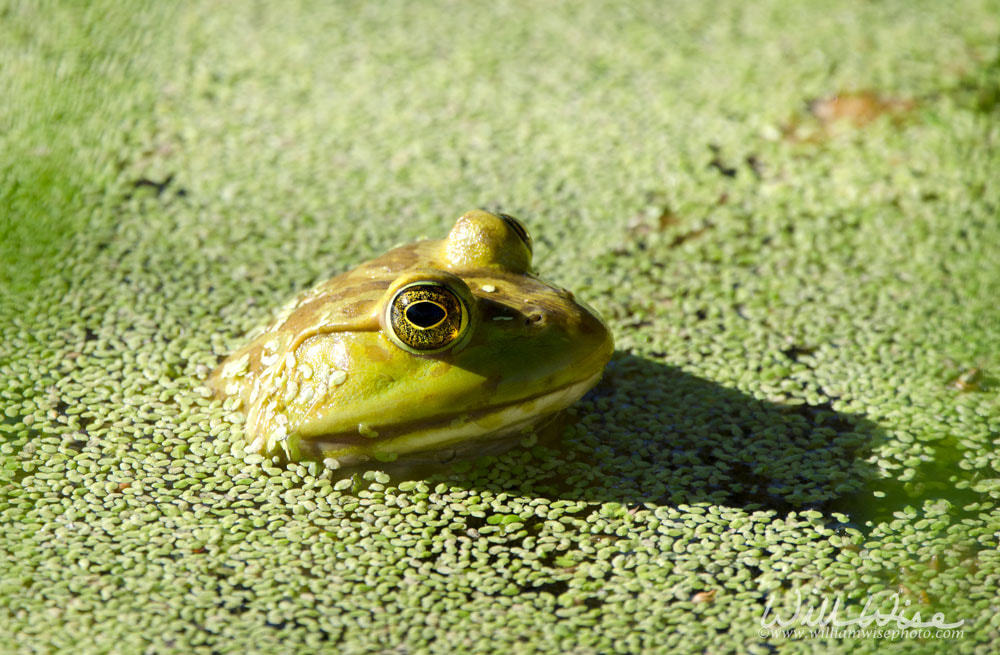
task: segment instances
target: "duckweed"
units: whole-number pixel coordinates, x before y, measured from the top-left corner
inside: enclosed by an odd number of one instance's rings
[[[216,5],[130,2],[37,7],[23,2],[0,9],[0,83],[16,101],[0,110],[0,652],[576,652],[991,652],[996,650],[1000,519],[998,258],[1000,189],[995,80],[1000,13],[994,2],[849,2],[501,4],[439,8],[417,3],[260,5],[252,12]],[[246,453],[239,407],[213,399],[203,383],[210,370],[293,294],[397,243],[444,231],[460,211],[479,205],[521,216],[533,230],[538,268],[604,314],[620,347],[600,384],[569,412],[561,440],[530,436],[512,450],[408,478],[392,470],[344,471],[336,461],[289,464]],[[893,594],[923,615],[964,622],[955,639],[761,635],[764,607],[790,617],[800,596],[811,607],[838,599],[853,617],[867,602],[889,612]],[[805,105],[840,93],[908,103],[906,112],[826,127]]]

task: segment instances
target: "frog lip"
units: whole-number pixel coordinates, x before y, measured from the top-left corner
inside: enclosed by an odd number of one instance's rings
[[[395,455],[445,448],[463,442],[473,443],[531,428],[575,402],[597,383],[613,351],[613,338],[598,314],[586,313],[594,325],[591,335],[594,341],[563,363],[562,376],[567,369],[577,373],[569,381],[558,386],[512,398],[510,393],[501,393],[505,400],[459,412],[454,407],[451,411],[381,425],[375,422],[366,423],[370,435],[360,434],[358,429],[299,434],[296,447],[303,456],[312,458],[341,457],[341,453],[356,455],[380,454]],[[496,397],[497,388],[493,387],[489,395]]]
[[[453,414],[382,426],[372,426],[378,437],[366,437],[356,431],[333,433],[301,437],[298,446],[303,453],[314,457],[339,456],[336,451],[344,451],[344,455],[357,455],[382,452],[403,455],[408,453],[440,449],[455,444],[499,437],[530,428],[575,402],[598,381],[604,371],[600,370],[586,378],[513,401],[472,410],[457,417]],[[499,425],[483,428],[482,422],[499,420]]]

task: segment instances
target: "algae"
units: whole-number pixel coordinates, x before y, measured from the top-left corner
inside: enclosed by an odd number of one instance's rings
[[[998,404],[1000,137],[995,108],[1000,12],[996,1],[957,3],[469,3],[291,4],[4,3],[0,10],[0,209],[0,515],[0,648],[6,652],[753,652],[993,652],[998,642],[1000,411]],[[560,442],[544,440],[409,481],[374,470],[342,480],[315,464],[283,464],[243,454],[240,414],[199,392],[210,369],[293,293],[405,240],[442,234],[458,214],[475,205],[518,215],[533,232],[538,269],[596,307],[611,323],[619,348],[601,384],[572,409]],[[959,637],[788,636],[761,628],[762,616],[838,600],[851,617],[866,603],[890,611],[895,593],[906,612],[963,622]],[[905,116],[878,115],[828,128],[809,108],[834,96],[906,102]]]

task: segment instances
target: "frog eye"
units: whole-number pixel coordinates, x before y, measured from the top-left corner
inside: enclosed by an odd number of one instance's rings
[[[458,294],[447,285],[434,279],[409,283],[396,291],[386,308],[385,323],[389,337],[398,346],[407,351],[419,354],[439,352],[455,345],[468,330],[469,310]]]
[[[533,244],[530,236],[522,222],[518,219],[512,216],[505,214],[497,214],[517,235],[525,245],[530,253],[533,253]]]

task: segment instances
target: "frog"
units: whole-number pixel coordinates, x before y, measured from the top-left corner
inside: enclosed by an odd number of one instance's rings
[[[462,214],[444,239],[419,241],[398,247],[301,293],[279,310],[270,323],[247,336],[248,343],[225,358],[210,375],[206,385],[232,409],[243,413],[244,451],[286,461],[314,460],[331,469],[371,466],[400,460],[446,462],[496,452],[541,430],[596,385],[614,350],[612,333],[600,314],[566,289],[543,280],[533,268],[533,242],[523,222],[512,216],[479,209]]]

